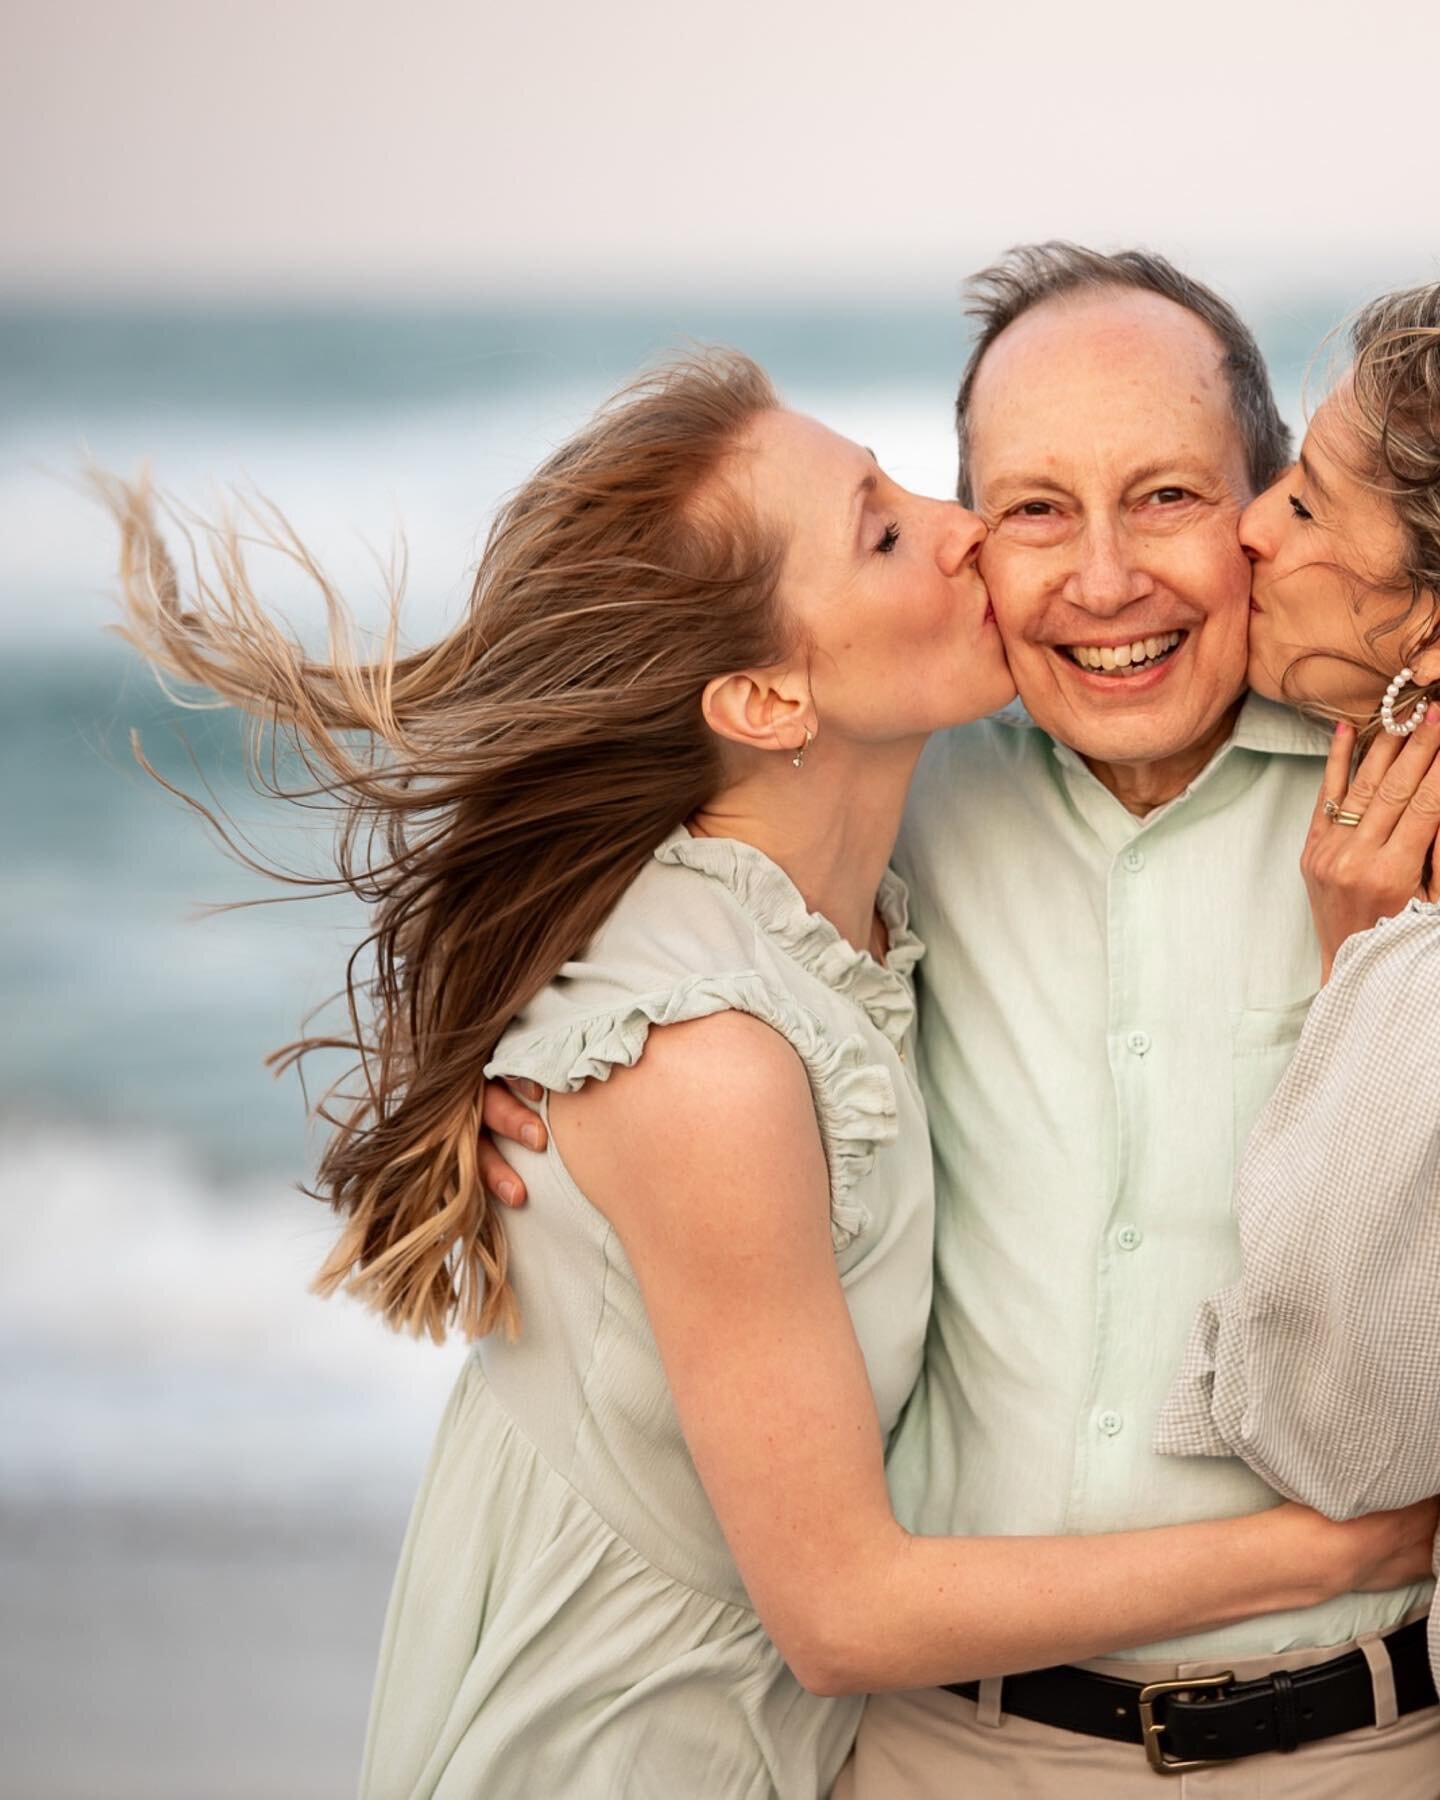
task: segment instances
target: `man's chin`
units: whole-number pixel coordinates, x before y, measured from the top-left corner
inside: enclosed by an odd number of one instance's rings
[[[1231,718],[1246,690],[1244,669],[1236,667],[1229,682],[1205,682],[1212,696],[1208,705],[1198,686],[1191,643],[1187,642],[1171,664],[1139,678],[1078,668],[1062,649],[1035,650],[1016,666],[1021,700],[1031,719],[1051,736],[1093,762],[1144,764],[1179,756],[1210,739]]]
[[[1178,688],[1169,703],[1120,707],[1109,701],[1088,706],[1069,695],[1058,706],[1053,692],[1041,703],[1031,704],[1022,687],[1021,698],[1031,719],[1051,736],[1090,761],[1139,764],[1162,761],[1183,754],[1211,738],[1238,708],[1246,690],[1241,686],[1219,696],[1210,707],[1197,705],[1193,694]]]

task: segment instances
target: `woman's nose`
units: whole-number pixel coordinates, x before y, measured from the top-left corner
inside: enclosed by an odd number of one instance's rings
[[[981,517],[956,503],[944,503],[944,513],[937,545],[937,562],[943,573],[950,575],[958,574],[968,562],[975,558],[986,537],[988,528]]]
[[[1241,514],[1239,525],[1239,535],[1241,546],[1252,561],[1267,560],[1273,557],[1275,548],[1275,525],[1282,515],[1281,510],[1286,504],[1285,489],[1291,473],[1288,469],[1273,485],[1251,501]]]

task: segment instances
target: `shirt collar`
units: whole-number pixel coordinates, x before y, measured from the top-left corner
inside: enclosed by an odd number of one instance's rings
[[[1250,692],[1245,698],[1232,733],[1182,793],[1142,818],[1131,814],[1098,779],[1074,750],[1037,728],[1018,700],[995,717],[1000,724],[1028,728],[1049,743],[1059,777],[1075,810],[1111,854],[1117,854],[1141,834],[1161,829],[1177,814],[1193,819],[1227,803],[1258,778],[1266,757],[1276,755],[1326,756],[1330,733],[1281,706]],[[1234,755],[1235,751],[1250,751],[1253,755]]]
[[[1307,718],[1290,708],[1251,692],[1246,697],[1230,741],[1235,747],[1266,753],[1326,757],[1331,745],[1334,728]]]

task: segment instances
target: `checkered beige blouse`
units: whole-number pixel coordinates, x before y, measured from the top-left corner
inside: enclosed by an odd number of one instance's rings
[[[1236,1200],[1243,1264],[1240,1280],[1205,1303],[1197,1317],[1179,1377],[1160,1416],[1154,1448],[1164,1453],[1240,1457],[1277,1490],[1338,1519],[1398,1506],[1440,1491],[1440,906],[1413,902],[1404,913],[1345,943],[1307,1022],[1293,1062],[1256,1127],[1238,1172]],[[1429,1629],[1432,1661],[1440,1680],[1439,1608]]]

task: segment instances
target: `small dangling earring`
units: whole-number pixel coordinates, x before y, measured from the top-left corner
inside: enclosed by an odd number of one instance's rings
[[[813,740],[811,730],[804,728],[805,743],[797,751],[792,760],[792,766],[798,770],[802,768],[805,754]]]
[[[1410,667],[1404,667],[1392,681],[1386,691],[1380,707],[1381,723],[1388,734],[1402,737],[1410,735],[1423,722],[1429,707],[1428,698],[1422,696],[1416,702],[1410,716],[1403,724],[1397,723],[1394,714],[1394,707],[1400,693],[1406,684],[1413,680],[1414,672]]]

